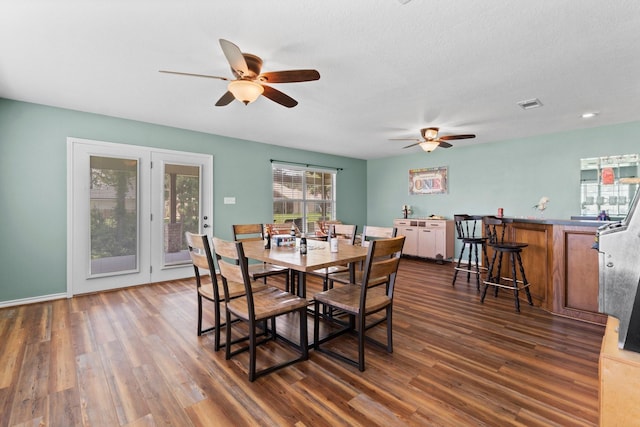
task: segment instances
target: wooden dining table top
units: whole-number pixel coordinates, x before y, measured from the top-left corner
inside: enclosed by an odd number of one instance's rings
[[[328,242],[313,240],[308,240],[307,246],[308,248],[306,255],[301,255],[298,246],[294,247],[274,247],[265,250],[263,241],[249,241],[243,242],[244,251],[247,258],[269,263],[275,264],[305,273],[327,267],[361,261],[366,259],[368,248],[359,246],[351,245],[346,242],[339,242],[339,251],[334,253],[330,252]]]

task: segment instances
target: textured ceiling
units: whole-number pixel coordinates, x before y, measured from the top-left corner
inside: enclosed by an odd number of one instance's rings
[[[389,138],[418,137],[421,127],[439,126],[442,134],[477,133],[475,140],[453,141],[454,147],[583,128],[640,120],[640,5],[639,1],[563,0],[413,0],[404,5],[398,0],[301,0],[115,1],[49,1],[0,0],[0,97],[108,115],[278,145],[367,159],[422,151],[417,147],[402,151],[407,143]],[[157,73],[161,69],[232,77],[218,41],[221,37],[264,59],[263,72],[314,67],[322,74],[319,81],[273,85],[300,102],[290,110],[262,97],[248,107],[236,101],[225,107],[213,107],[227,87],[224,81]],[[516,102],[539,97],[544,107],[524,112]],[[598,111],[599,115],[587,121],[579,117],[585,111]]]

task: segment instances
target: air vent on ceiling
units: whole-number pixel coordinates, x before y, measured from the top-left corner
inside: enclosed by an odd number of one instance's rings
[[[541,107],[543,105],[540,101],[540,100],[536,98],[528,100],[520,101],[517,104],[522,108],[525,110]]]

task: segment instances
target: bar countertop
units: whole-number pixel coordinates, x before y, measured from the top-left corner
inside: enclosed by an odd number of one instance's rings
[[[562,219],[545,218],[541,217],[540,218],[530,217],[506,217],[501,217],[510,222],[551,225],[574,226],[595,227],[599,227],[606,224],[612,223],[617,221],[580,220]]]

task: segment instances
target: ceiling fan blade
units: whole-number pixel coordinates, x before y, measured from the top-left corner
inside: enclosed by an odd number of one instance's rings
[[[238,46],[231,42],[224,39],[218,39],[224,54],[232,69],[233,70],[242,77],[249,73],[249,69],[244,56],[240,50]]]
[[[225,106],[231,103],[235,98],[233,94],[229,91],[228,91],[216,102],[215,106]]]
[[[403,149],[409,148],[420,144],[424,141],[419,141],[421,142],[417,142],[413,144],[411,144],[407,146],[403,147]]]
[[[444,141],[451,140],[468,139],[475,138],[475,135],[473,134],[464,134],[462,135],[455,135],[443,136],[438,139]]]
[[[264,91],[262,95],[277,103],[278,103],[288,108],[294,107],[299,103],[294,99],[280,91],[269,86],[263,85]]]
[[[449,143],[438,139],[439,147],[444,148],[448,148],[452,147],[452,144]]]
[[[227,81],[231,79],[224,77],[217,76],[198,74],[181,72],[164,70],[159,70],[159,72],[164,73],[180,75],[189,76],[218,79]]]
[[[310,70],[297,70],[279,71],[263,73],[257,78],[261,81],[269,83],[278,83],[301,82],[311,81],[320,79],[320,75],[318,71],[309,69]]]

